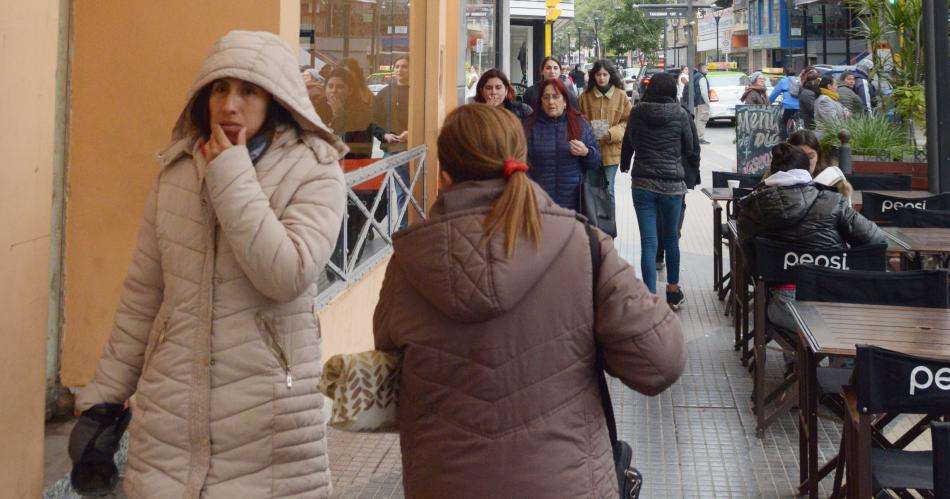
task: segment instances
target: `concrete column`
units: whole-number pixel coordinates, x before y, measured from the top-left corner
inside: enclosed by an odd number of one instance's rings
[[[6,119],[0,127],[0,149],[4,156],[4,167],[0,169],[0,272],[4,279],[0,290],[0,331],[5,345],[0,351],[2,410],[0,433],[3,437],[3,450],[0,454],[0,496],[15,498],[41,498],[43,488],[44,378],[50,286],[49,278],[54,167],[56,160],[57,129],[56,125],[58,49],[61,40],[68,36],[60,22],[63,3],[58,0],[36,0],[28,2],[5,2],[0,24],[3,42],[0,46],[0,67],[10,69],[0,72],[0,106]]]

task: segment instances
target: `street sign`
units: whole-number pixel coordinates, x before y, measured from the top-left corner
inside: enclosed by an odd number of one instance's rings
[[[685,10],[644,10],[644,14],[646,18],[651,19],[683,19],[687,18]]]

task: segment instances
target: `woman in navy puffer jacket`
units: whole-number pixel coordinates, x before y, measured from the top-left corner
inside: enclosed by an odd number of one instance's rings
[[[538,102],[532,104],[537,111],[524,120],[528,149],[529,176],[543,188],[557,204],[565,208],[578,210],[578,187],[585,177],[587,170],[600,168],[601,160],[599,145],[588,122],[570,103],[566,87],[558,79],[549,79],[540,84]]]

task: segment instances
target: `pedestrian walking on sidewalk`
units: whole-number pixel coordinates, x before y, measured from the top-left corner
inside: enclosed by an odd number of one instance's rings
[[[709,81],[707,77],[708,69],[708,65],[703,62],[693,74],[691,80],[691,84],[693,88],[693,107],[694,119],[699,139],[699,144],[710,144],[705,139],[705,131],[710,115],[710,102],[711,102]],[[687,102],[688,96],[688,89],[684,88],[682,98],[682,102]],[[654,84],[652,78],[650,84]]]
[[[823,134],[820,125],[822,123],[845,119],[850,117],[850,113],[840,102],[840,96],[837,90],[837,82],[832,76],[825,76],[821,78],[819,85],[819,95],[815,102],[815,108],[816,134],[820,141]]]
[[[477,83],[476,88],[476,94],[473,100],[478,103],[482,103],[497,107],[501,106],[505,109],[511,112],[521,120],[532,114],[532,108],[526,104],[515,99],[515,91],[508,78],[502,70],[492,68],[482,74]]]
[[[632,194],[641,238],[641,270],[644,281],[651,292],[656,293],[656,258],[659,232],[663,233],[667,264],[666,302],[676,311],[685,303],[685,296],[679,285],[680,258],[679,249],[679,222],[684,196],[687,190],[683,158],[694,154],[695,139],[688,112],[679,105],[675,97],[676,85],[674,76],[668,73],[654,75],[641,103],[631,113],[621,153],[621,171],[629,171],[632,157]],[[664,230],[658,232],[656,224],[658,212],[664,221]]]
[[[533,110],[536,114],[544,104],[540,101],[541,87],[542,83],[549,79],[555,79],[560,80],[561,72],[561,65],[558,59],[551,56],[546,56],[542,61],[539,71],[540,78],[531,87],[527,88],[523,96],[523,102],[527,103]],[[568,90],[568,98],[573,108],[578,109],[578,103],[576,95],[576,89],[572,84]]]
[[[701,161],[701,148],[699,143],[695,126],[694,121],[691,116],[689,122],[693,139],[693,147],[692,154],[683,155],[682,160],[684,171],[684,182],[688,190],[692,190],[701,183],[700,163]],[[660,271],[665,269],[665,244],[666,236],[664,231],[667,230],[668,225],[664,222],[662,215],[662,211],[657,211],[656,224],[657,235],[656,270]],[[686,203],[686,195],[683,195],[680,216],[677,231],[677,238],[681,237],[685,219]]]
[[[388,265],[374,317],[375,348],[402,353],[398,411],[404,487],[406,498],[582,497],[615,498],[619,495],[614,459],[599,390],[598,351],[606,370],[632,389],[654,396],[673,384],[683,371],[686,356],[679,319],[638,280],[632,268],[618,255],[612,239],[559,205],[526,175],[526,142],[516,117],[498,108],[474,104],[460,107],[446,117],[437,141],[442,191],[430,211],[430,219],[394,236],[394,253]],[[599,272],[593,273],[591,248],[599,245]]]
[[[862,100],[857,94],[854,89],[856,82],[854,74],[849,71],[844,71],[840,76],[840,82],[838,86],[838,91],[840,98],[840,103],[850,112],[852,116],[860,116],[865,114],[866,110]]]
[[[296,55],[272,33],[232,31],[218,41],[200,69],[172,134],[172,141],[158,157],[162,167],[145,203],[145,214],[117,310],[114,326],[93,379],[76,398],[78,412],[103,404],[123,404],[132,397],[128,463],[123,483],[130,498],[329,497],[331,492],[326,447],[323,399],[316,387],[321,367],[319,324],[313,310],[317,280],[331,254],[340,229],[345,202],[343,176],[338,162],[347,147],[317,117],[297,68]]]
[[[590,121],[600,147],[602,168],[588,171],[588,179],[599,186],[605,182],[611,197],[614,197],[615,179],[620,159],[621,146],[632,106],[625,92],[623,81],[613,63],[604,59],[595,62],[591,70],[586,90],[580,97],[580,112]]]
[[[820,81],[820,74],[815,70],[803,72],[801,90],[799,95],[800,115],[802,119],[804,128],[810,130],[815,130],[815,102],[818,96],[819,90],[818,85]]]
[[[527,157],[530,167],[529,176],[540,185],[561,207],[573,210],[579,209],[578,189],[587,172],[601,168],[601,155],[598,142],[595,138],[590,124],[569,101],[567,88],[557,78],[543,81],[540,87],[540,109],[523,121],[528,146]]]
[[[768,97],[769,103],[773,103],[780,95],[783,111],[779,127],[779,136],[782,141],[786,141],[789,135],[790,122],[799,118],[800,105],[799,98],[802,88],[802,79],[790,69],[786,69],[786,75],[774,88]]]
[[[747,86],[740,100],[743,104],[750,105],[770,105],[769,99],[766,96],[765,79],[765,75],[759,74],[755,75],[751,85]]]

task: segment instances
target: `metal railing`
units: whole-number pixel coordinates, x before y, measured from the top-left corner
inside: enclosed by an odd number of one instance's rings
[[[384,158],[369,165],[346,173],[347,204],[336,248],[325,270],[318,281],[319,291],[316,302],[318,307],[322,307],[342,291],[358,281],[372,268],[392,252],[392,234],[406,225],[411,207],[421,220],[426,218],[427,196],[425,186],[427,174],[425,160],[427,148],[424,144],[406,151]],[[415,190],[421,182],[421,199],[416,199]],[[375,180],[383,177],[377,186]]]

